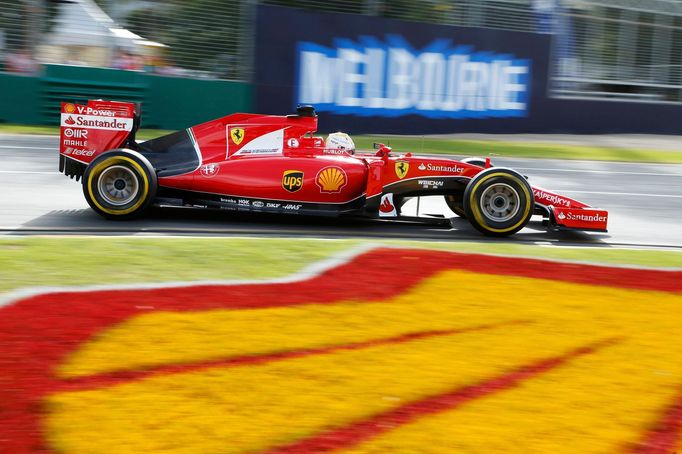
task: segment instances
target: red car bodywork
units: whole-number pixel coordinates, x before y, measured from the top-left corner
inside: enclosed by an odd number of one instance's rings
[[[86,167],[96,156],[110,149],[131,148],[148,158],[158,177],[157,203],[237,210],[326,215],[354,215],[391,218],[399,217],[401,203],[413,196],[446,195],[463,189],[484,167],[452,159],[414,156],[409,153],[397,155],[381,144],[375,153],[354,153],[326,149],[323,138],[312,135],[317,129],[317,115],[304,109],[296,115],[280,116],[236,113],[152,140],[139,143],[133,139],[140,119],[136,104],[108,101],[89,101],[87,105],[63,103],[61,113],[60,171],[79,179]],[[606,231],[608,212],[544,189],[533,187],[536,214],[543,214],[551,226],[574,229]]]

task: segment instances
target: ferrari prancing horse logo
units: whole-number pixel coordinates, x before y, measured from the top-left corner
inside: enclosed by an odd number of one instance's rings
[[[235,145],[240,145],[242,142],[244,138],[245,134],[245,132],[244,128],[230,128],[230,136]]]
[[[407,174],[409,169],[409,163],[404,161],[397,161],[395,164],[395,172],[399,179],[403,179]]]

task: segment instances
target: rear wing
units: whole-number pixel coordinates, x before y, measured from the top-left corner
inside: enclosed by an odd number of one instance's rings
[[[79,179],[87,165],[100,153],[117,148],[135,146],[135,134],[140,124],[140,108],[139,104],[124,102],[97,100],[91,100],[85,105],[64,102],[61,104],[60,139],[60,171],[72,177]]]

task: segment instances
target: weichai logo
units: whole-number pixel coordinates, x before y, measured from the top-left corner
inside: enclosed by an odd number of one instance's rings
[[[282,182],[282,187],[287,191],[292,193],[297,191],[301,189],[303,185],[304,172],[297,170],[288,170],[283,173]]]
[[[682,366],[677,339],[682,321],[682,271],[623,268],[412,249],[379,248],[344,259],[337,256],[312,272],[270,282],[182,284],[121,288],[73,289],[3,300],[0,306],[0,453],[182,453],[190,446],[197,452],[307,453],[326,452],[401,452],[403,447],[418,446],[457,446],[463,452],[494,452],[516,443],[523,451],[559,452],[577,432],[594,451],[621,453],[674,453],[679,447],[682,422]],[[548,302],[540,306],[530,293]]]

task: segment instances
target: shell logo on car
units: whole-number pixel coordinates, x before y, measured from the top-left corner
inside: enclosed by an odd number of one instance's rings
[[[678,336],[682,315],[682,273],[406,249],[374,249],[299,281],[63,291],[27,297],[0,308],[0,363],[4,369],[0,381],[0,452],[82,453],[205,452],[307,453],[454,452],[674,452],[680,448],[682,392],[682,343]]]
[[[339,167],[326,167],[319,171],[316,177],[316,182],[322,193],[339,193],[343,187],[347,184],[347,177],[345,171]]]

